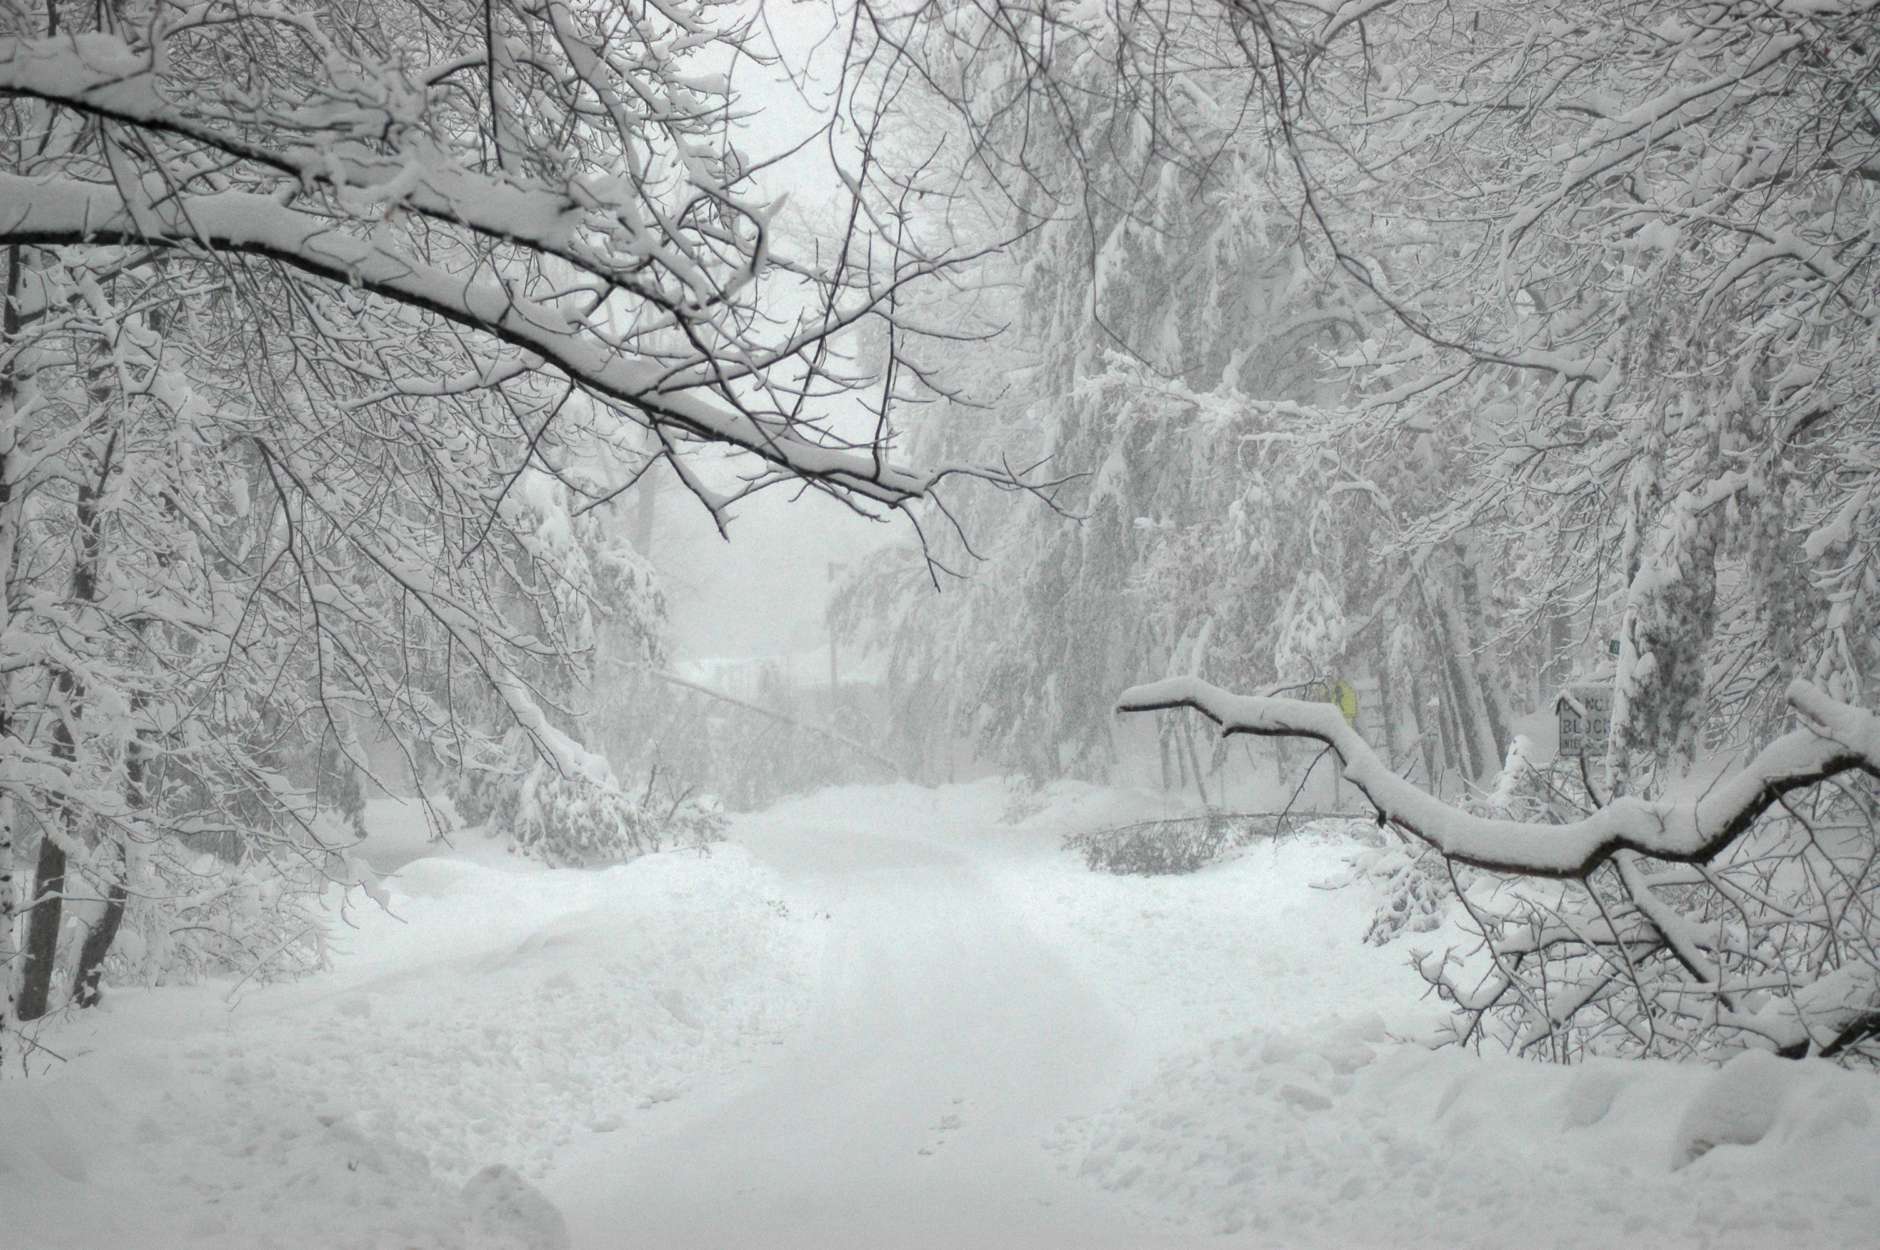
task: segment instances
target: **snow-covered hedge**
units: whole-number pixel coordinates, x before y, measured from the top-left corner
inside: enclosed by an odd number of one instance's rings
[[[1290,829],[1319,828],[1328,818],[1305,814],[1292,817],[1273,813],[1232,813],[1215,811],[1197,815],[1145,821],[1074,833],[1065,838],[1065,848],[1079,852],[1090,869],[1118,874],[1161,875],[1189,873],[1225,859],[1259,838],[1276,836]],[[1351,823],[1340,818],[1329,818],[1335,828]]]
[[[191,847],[181,838],[166,837],[152,844],[133,844],[133,860],[127,875],[130,888],[120,930],[103,967],[105,985],[189,984],[213,977],[262,982],[294,977],[326,966],[328,929],[334,916],[321,904],[329,889],[357,871],[344,856],[333,856],[331,865],[280,847],[250,846],[234,859]],[[101,905],[69,908],[67,923],[82,930],[95,922]],[[76,950],[76,939],[63,945]]]
[[[1382,898],[1363,937],[1371,945],[1384,945],[1403,934],[1430,932],[1439,927],[1455,897],[1441,856],[1432,851],[1398,843],[1369,847],[1352,858],[1352,881],[1365,880]]]
[[[590,757],[585,768],[566,768],[539,756],[519,769],[488,769],[468,772],[455,790],[457,808],[465,820],[508,838],[513,850],[554,866],[586,866],[620,862],[673,846],[702,846],[721,839],[726,819],[716,807],[685,793],[673,795],[659,787],[656,776],[643,788],[631,793],[619,784],[610,770]]]

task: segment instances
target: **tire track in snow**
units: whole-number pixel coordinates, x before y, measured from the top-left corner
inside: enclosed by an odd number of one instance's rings
[[[907,833],[879,833],[777,823],[742,839],[835,927],[829,942],[823,995],[808,1024],[781,1060],[716,1102],[674,1106],[620,1134],[576,1146],[547,1185],[568,1217],[576,1246],[610,1247],[627,1237],[646,1245],[786,1248],[1024,1246],[1140,1247],[1169,1239],[1129,1214],[1109,1194],[1061,1173],[1043,1144],[1061,1118],[1112,1097],[1129,1055],[1127,1025],[1023,924],[960,852]]]

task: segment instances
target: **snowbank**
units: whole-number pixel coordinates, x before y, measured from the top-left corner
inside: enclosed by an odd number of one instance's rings
[[[1077,855],[1057,849],[1066,833],[1185,814],[1186,806],[1143,791],[1109,791],[1078,785],[1054,787],[1050,803],[1015,826],[1012,836],[1033,840],[1049,854],[1005,861],[996,881],[1045,942],[1058,949],[1133,1022],[1142,1063],[1258,1023],[1268,1027],[1299,1026],[1330,1013],[1361,1013],[1391,1003],[1394,1023],[1429,1030],[1440,1011],[1421,1002],[1421,983],[1405,967],[1401,949],[1369,947],[1361,941],[1380,900],[1369,889],[1321,889],[1328,880],[1347,880],[1360,844],[1321,828],[1255,841],[1232,858],[1187,875],[1119,876],[1087,870]]]
[[[1759,1248],[1854,1245],[1870,1239],[1874,1220],[1873,1167],[1880,1154],[1880,1094],[1870,1076],[1747,1053],[1723,1067],[1601,1060],[1570,1068],[1450,1051],[1434,1053],[1392,1042],[1382,1018],[1374,1016],[1327,1020],[1305,1030],[1250,1030],[1173,1058],[1117,1107],[1065,1124],[1052,1143],[1068,1169],[1171,1222],[1298,1247],[1487,1247],[1515,1239],[1535,1247],[1588,1247],[1617,1244]]]
[[[461,858],[420,858],[387,879],[392,914],[354,906],[331,973],[299,985],[246,989],[229,1001],[226,986],[120,992],[41,1039],[68,1061],[33,1079],[0,1082],[0,1200],[10,1245],[57,1247],[471,1247],[552,1250],[568,1242],[557,1211],[534,1187],[556,1152],[577,1135],[631,1131],[639,1110],[679,1097],[699,1079],[768,1057],[807,1000],[821,931],[789,915],[771,874],[734,845],[663,855],[588,874]]]
[[[331,973],[297,986],[124,991],[43,1039],[68,1059],[43,1079],[0,1081],[0,1214],[8,1246],[556,1249],[624,1244],[853,1247],[970,1245],[1392,1247],[1842,1247],[1872,1243],[1880,1092],[1871,1075],[1747,1054],[1722,1067],[1601,1061],[1571,1068],[1413,1046],[1443,1013],[1406,963],[1410,945],[1443,946],[1450,928],[1377,947],[1364,942],[1381,886],[1350,866],[1362,844],[1325,829],[1256,842],[1235,857],[1182,877],[1095,874],[1060,843],[1069,831],[1184,814],[1181,798],[1067,785],[1020,804],[999,782],[934,790],[902,785],[829,791],[738,820],[731,843],[594,872],[550,871],[475,846],[410,862],[386,879],[394,915],[358,908]]]
[[[1365,845],[1329,830],[1258,842],[1236,858],[1187,876],[1131,877],[1089,872],[1070,854],[1047,863],[1013,861],[999,881],[1041,934],[1134,1019],[1139,1049],[1137,1077],[1109,1106],[1058,1125],[1045,1139],[1064,1169],[1168,1227],[1235,1243],[1300,1247],[1596,1247],[1624,1243],[1679,1247],[1843,1247],[1872,1241],[1880,1134],[1880,1088],[1871,1075],[1746,1053],[1724,1066],[1599,1061],[1570,1068],[1415,1045],[1442,1013],[1407,964],[1408,949],[1461,940],[1450,925],[1378,948],[1362,940],[1383,897],[1379,883],[1350,867]],[[1143,795],[1067,788],[1017,828],[1051,833],[1156,817]]]

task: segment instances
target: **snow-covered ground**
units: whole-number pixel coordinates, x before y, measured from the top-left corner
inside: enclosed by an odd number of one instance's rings
[[[357,929],[338,928],[334,971],[301,984],[243,989],[230,1002],[227,986],[120,992],[42,1040],[68,1061],[39,1078],[0,1082],[0,1223],[6,1246],[51,1247],[549,1247],[558,1217],[528,1191],[572,1140],[620,1130],[649,1108],[771,1053],[789,1036],[811,995],[820,930],[785,914],[774,874],[738,845],[724,845],[593,872],[552,872],[483,847],[407,863],[386,881],[392,915],[360,900],[349,911]],[[513,1170],[502,1177],[465,1185],[493,1165]]]
[[[1359,941],[1375,903],[1363,884],[1327,891],[1355,847],[1331,835],[1293,835],[1189,877],[1099,876],[1058,846],[1064,832],[1164,813],[1162,797],[1060,786],[1027,818],[1010,822],[1002,787],[986,782],[934,792],[907,786],[827,792],[739,820],[730,844],[594,872],[549,872],[473,846],[406,862],[388,881],[393,914],[356,908],[331,973],[297,986],[124,991],[44,1037],[67,1061],[39,1078],[0,1082],[0,1223],[11,1246],[499,1247],[1606,1246],[1824,1247],[1872,1244],[1880,1089],[1870,1076],[1746,1055],[1721,1069],[1612,1063],[1560,1068],[1406,1045],[1435,1018],[1399,944],[1377,949]],[[418,852],[391,830],[373,840],[385,866]]]

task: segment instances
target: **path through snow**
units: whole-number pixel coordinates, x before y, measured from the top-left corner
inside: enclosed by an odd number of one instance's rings
[[[1361,888],[1322,890],[1356,848],[1343,838],[1307,835],[1257,846],[1238,860],[1183,878],[1095,876],[1057,846],[1062,831],[1160,813],[1160,799],[1062,787],[1031,821],[1005,826],[995,785],[942,793],[902,788],[821,795],[746,821],[739,838],[833,928],[819,1003],[784,1056],[717,1100],[673,1104],[635,1136],[579,1144],[549,1183],[582,1247],[616,1247],[628,1231],[645,1246],[774,1247],[1326,1247],[1601,1247],[1640,1237],[1666,1247],[1843,1247],[1870,1239],[1879,1137],[1872,1077],[1753,1056],[1725,1068],[1609,1063],[1569,1069],[1406,1046],[1397,1037],[1427,1031],[1435,1016],[1399,946],[1372,948],[1359,941],[1376,901]]]
[[[1597,1063],[1570,1069],[1407,1046],[1436,1012],[1405,965],[1406,946],[1365,947],[1366,887],[1321,891],[1355,847],[1333,836],[1289,836],[1191,876],[1147,879],[1094,875],[1058,846],[1065,831],[1162,813],[1160,798],[1060,786],[1029,820],[1005,823],[999,786],[905,787],[827,793],[744,819],[713,855],[665,854],[595,873],[552,872],[470,849],[407,863],[389,884],[399,920],[366,910],[331,973],[292,987],[124,990],[46,1036],[71,1062],[32,1081],[0,1081],[0,1229],[32,1250],[195,1248],[520,1250],[1156,1247],[1595,1247],[1625,1243],[1749,1250],[1871,1245],[1880,1132],[1874,1077],[1750,1054],[1724,1067]]]
[[[1061,1118],[1101,1100],[1125,1062],[1129,1025],[1035,934],[975,865],[975,842],[911,811],[857,805],[847,813],[819,804],[808,816],[749,822],[745,843],[784,877],[792,898],[830,925],[822,997],[809,1022],[783,1056],[741,1090],[708,1106],[673,1105],[636,1135],[594,1139],[573,1154],[548,1187],[569,1215],[577,1246],[612,1247],[626,1228],[642,1246],[791,1247],[1144,1246],[1150,1226],[1055,1168],[1042,1139]]]

